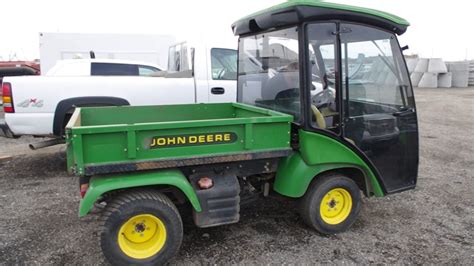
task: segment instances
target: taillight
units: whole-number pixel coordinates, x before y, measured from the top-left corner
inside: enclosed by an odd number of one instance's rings
[[[81,184],[80,187],[80,192],[81,198],[84,198],[85,194],[86,194],[89,187],[89,184],[87,183],[83,184]]]
[[[14,113],[14,105],[12,95],[11,84],[6,82],[2,84],[2,96],[4,111],[6,113]]]

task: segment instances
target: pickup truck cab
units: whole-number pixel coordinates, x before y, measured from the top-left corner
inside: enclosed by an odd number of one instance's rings
[[[13,137],[25,135],[56,137],[63,137],[65,127],[76,107],[99,106],[117,106],[130,105],[134,106],[218,102],[236,102],[237,51],[226,46],[209,46],[202,44],[191,45],[187,42],[183,42],[169,47],[169,65],[167,71],[155,71],[161,69],[157,66],[118,61],[91,60],[67,61],[62,62],[45,76],[29,77],[5,77],[2,86],[5,116],[5,122],[0,124],[0,128],[5,136]]]

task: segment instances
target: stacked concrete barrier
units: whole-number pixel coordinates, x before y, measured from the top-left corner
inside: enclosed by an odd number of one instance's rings
[[[452,86],[455,87],[468,87],[469,75],[469,62],[467,61],[462,61],[460,62],[452,62],[448,63],[448,69],[452,74]]]
[[[437,73],[425,72],[419,82],[418,87],[431,88],[437,88],[438,86],[438,75]]]
[[[438,75],[438,87],[441,88],[451,88],[452,86],[452,73],[450,72],[446,73],[442,73]]]
[[[427,72],[440,74],[441,73],[447,73],[448,71],[446,65],[441,58],[430,58],[429,61]]]
[[[429,59],[425,58],[420,58],[413,72],[424,73],[428,71]]]
[[[416,57],[414,58],[406,58],[407,70],[408,68],[409,73],[413,73],[414,72],[416,67],[418,63],[418,58]]]
[[[469,71],[468,86],[474,86],[474,60],[470,61],[469,62]]]
[[[423,73],[417,72],[413,72],[412,74],[411,72],[410,78],[412,82],[412,84],[414,87],[418,87],[418,85],[423,75]]]
[[[463,87],[474,86],[474,61],[449,62],[445,63],[441,58],[418,58],[410,57],[406,59],[408,69],[410,74],[410,78],[414,87],[440,88]]]

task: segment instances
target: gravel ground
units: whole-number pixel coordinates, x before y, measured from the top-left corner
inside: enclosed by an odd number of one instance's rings
[[[241,220],[238,224],[205,229],[196,228],[189,217],[184,215],[185,236],[180,253],[171,264],[220,264],[241,263],[245,264],[290,263],[341,263],[460,264],[474,264],[473,234],[474,230],[474,113],[474,88],[464,89],[420,89],[416,89],[420,126],[421,154],[418,184],[417,189],[382,198],[365,199],[358,220],[348,232],[330,237],[322,237],[304,225],[295,211],[295,203],[272,198],[262,199],[241,210]],[[0,155],[16,155],[9,159],[0,159],[0,264],[94,264],[106,264],[97,241],[98,215],[89,215],[81,219],[77,217],[79,199],[77,177],[67,176],[64,147],[56,146],[37,152],[30,152],[24,146],[33,139],[8,140],[0,138]]]

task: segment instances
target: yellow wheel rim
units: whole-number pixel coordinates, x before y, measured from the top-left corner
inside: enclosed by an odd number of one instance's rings
[[[129,257],[137,259],[144,259],[155,255],[162,249],[166,241],[167,235],[166,229],[164,223],[156,216],[149,214],[141,214],[132,217],[123,224],[120,229],[118,235],[118,243],[121,250]]]
[[[352,198],[350,194],[346,189],[340,188],[334,188],[327,193],[323,198],[320,205],[320,214],[323,221],[328,224],[335,225],[340,223],[344,221],[349,215],[351,211],[352,207]]]

